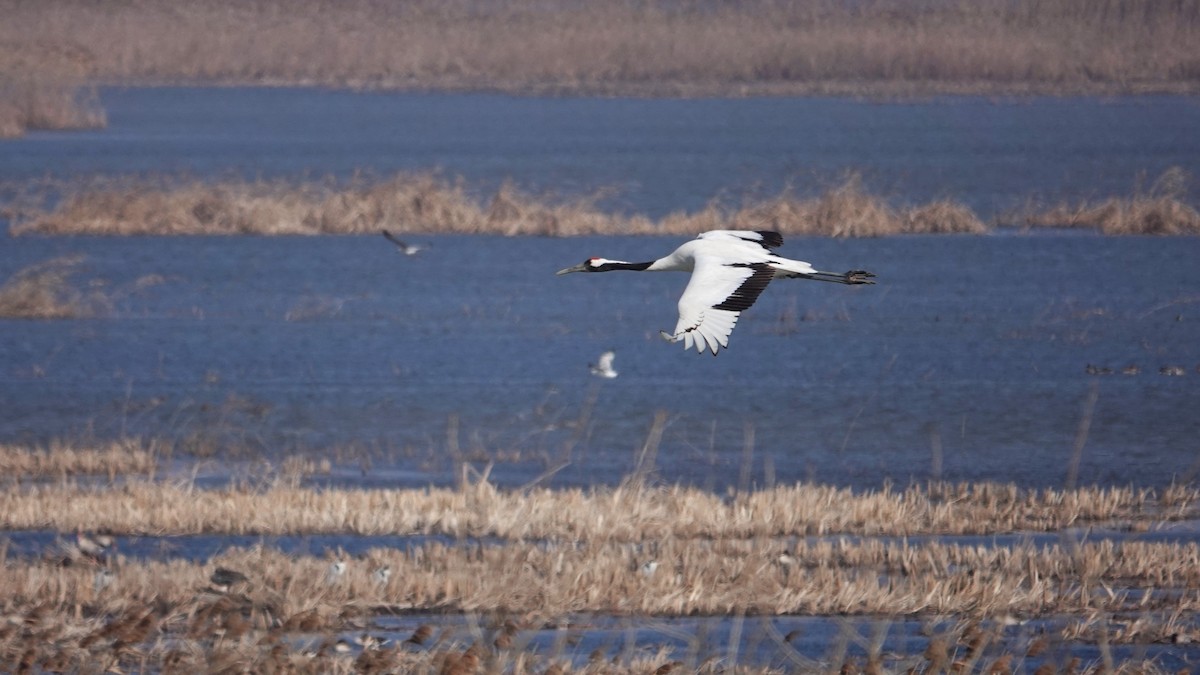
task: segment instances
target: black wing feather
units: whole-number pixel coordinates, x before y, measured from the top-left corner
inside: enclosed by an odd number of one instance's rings
[[[752,306],[774,277],[774,270],[766,263],[733,263],[729,266],[753,268],[754,272],[727,298],[721,303],[713,307],[714,309],[740,312]]]

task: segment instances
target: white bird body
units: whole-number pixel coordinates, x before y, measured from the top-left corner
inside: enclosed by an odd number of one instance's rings
[[[409,256],[415,255],[422,251],[427,247],[419,244],[407,243],[399,239],[387,230],[383,230],[382,233],[385,238],[396,246],[398,251],[403,254]]]
[[[604,352],[600,355],[596,364],[589,364],[590,372],[596,376],[608,379],[617,378],[618,372],[613,368],[613,364],[615,357],[615,353],[612,349]]]
[[[750,307],[770,282],[777,278],[803,278],[847,284],[871,284],[872,273],[857,270],[841,274],[818,271],[806,262],[777,256],[772,250],[782,244],[782,236],[778,232],[762,231],[716,230],[702,233],[697,238],[683,244],[666,256],[647,263],[632,263],[593,257],[579,265],[558,271],[559,275],[575,272],[600,272],[618,270],[645,271],[688,271],[693,275],[678,302],[679,318],[673,333],[661,332],[664,338],[672,342],[683,341],[686,350],[694,346],[699,353],[708,348],[715,356],[722,347],[728,347],[728,339],[742,311]]]

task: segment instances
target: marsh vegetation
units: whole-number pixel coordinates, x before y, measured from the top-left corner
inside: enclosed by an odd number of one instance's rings
[[[694,6],[684,3],[525,1],[490,3],[466,0],[396,4],[332,0],[178,3],[162,0],[141,0],[104,8],[82,1],[45,3],[4,0],[0,10],[0,138],[39,128],[90,128],[105,125],[105,116],[89,92],[96,83],[141,85],[190,84],[316,85],[357,88],[658,96],[835,94],[886,97],[938,94],[1037,94],[1195,92],[1200,78],[1196,66],[1200,41],[1200,5],[1190,0],[1155,2],[1148,0],[1023,0],[1014,3],[868,2],[744,3]]]
[[[740,203],[715,198],[699,211],[670,213],[659,219],[607,210],[597,204],[608,195],[603,191],[572,198],[530,194],[507,182],[489,194],[435,172],[403,173],[385,177],[319,181],[219,179],[210,181],[169,176],[108,178],[74,181],[41,181],[9,187],[12,235],[238,235],[378,234],[383,228],[430,234],[479,234],[565,236],[604,234],[692,234],[713,229],[768,229],[794,236],[868,237],[904,234],[985,233],[996,228],[1090,228],[1105,234],[1200,234],[1200,214],[1186,200],[1191,177],[1176,167],[1162,174],[1149,189],[1136,189],[1134,196],[1098,203],[1040,205],[1032,201],[1021,210],[1002,214],[989,225],[964,204],[943,198],[919,205],[895,205],[867,189],[860,174],[850,173],[814,197],[803,197],[787,190],[770,199],[748,198]]]
[[[302,471],[282,472],[273,484],[204,490],[186,482],[113,477],[126,470],[140,472],[161,450],[155,443],[128,441],[100,448],[61,442],[46,448],[4,447],[4,463],[9,469],[0,526],[9,532],[49,530],[61,533],[32,555],[6,554],[0,577],[6,623],[0,629],[0,659],[11,668],[166,670],[227,668],[282,672],[474,672],[503,669],[519,672],[640,672],[656,669],[767,671],[987,669],[995,673],[1080,667],[1077,645],[1100,645],[1104,668],[1154,672],[1160,665],[1121,646],[1187,643],[1200,636],[1192,617],[1200,607],[1197,543],[1079,536],[1070,529],[1097,526],[1148,533],[1178,520],[1195,521],[1199,495],[1192,488],[1027,490],[1010,485],[946,484],[863,492],[803,484],[722,496],[688,488],[648,484],[636,475],[614,488],[506,490],[479,479],[453,489],[373,490],[304,487]],[[181,534],[333,532],[366,540],[385,532],[414,537],[406,546],[359,546],[360,552],[284,553],[267,544],[200,557],[177,556]],[[632,634],[592,644],[611,616],[629,624],[686,616],[729,616],[759,642],[739,665],[739,637],[684,636],[687,649],[671,649],[682,634],[668,630],[660,647],[635,646]],[[792,645],[800,630],[781,635],[774,622],[793,616],[858,617],[872,627],[868,638],[846,624],[817,654]],[[1005,532],[1060,531],[1062,543],[956,544],[941,537],[964,532]],[[130,537],[162,539],[161,553],[149,558],[121,553]],[[906,649],[884,649],[885,640],[907,622],[922,627]],[[111,476],[103,483],[60,479],[64,473],[84,470]]]

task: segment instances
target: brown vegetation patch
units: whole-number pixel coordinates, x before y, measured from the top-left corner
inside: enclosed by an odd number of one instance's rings
[[[82,255],[59,257],[27,267],[14,275],[0,287],[0,318],[47,319],[87,318],[101,315],[111,308],[110,300],[103,292],[96,290],[85,292],[78,290],[72,281],[84,259]]]
[[[9,197],[0,206],[0,213],[12,219],[12,235],[239,235],[377,234],[383,229],[432,234],[477,234],[565,236],[605,234],[693,234],[714,229],[772,229],[788,235],[848,237],[869,237],[905,234],[983,234],[990,230],[967,206],[947,199],[897,209],[866,189],[860,174],[852,172],[814,197],[802,198],[786,188],[778,197],[732,205],[715,200],[696,212],[674,212],[655,222],[645,216],[607,213],[598,206],[608,191],[573,197],[529,194],[506,182],[487,196],[432,171],[375,178],[360,175],[347,181],[311,181],[219,179],[208,182],[184,177],[98,178],[80,182],[45,181],[2,186]],[[1176,167],[1160,176],[1149,191],[1137,190],[1131,199],[1110,199],[1099,205],[1058,206],[1043,210],[1031,205],[1004,220],[1030,227],[1090,227],[1104,234],[1200,234],[1200,215],[1185,199],[1190,176]]]
[[[416,173],[375,180],[359,178],[342,185],[333,180],[296,184],[281,180],[263,181],[222,180],[212,183],[166,179],[98,179],[85,186],[46,185],[19,191],[19,203],[9,209],[14,221],[11,234],[186,235],[291,235],[377,233],[384,229],[429,233],[573,236],[595,234],[694,234],[715,228],[773,229],[793,235],[852,237],[877,236],[907,232],[979,232],[981,227],[966,207],[944,201],[900,214],[864,188],[861,177],[854,173],[816,198],[800,199],[786,192],[775,199],[734,208],[715,202],[695,213],[672,213],[657,223],[643,216],[604,213],[595,204],[605,193],[567,199],[526,194],[507,182],[488,197],[475,197],[460,180],[451,181],[435,173]],[[38,208],[34,191],[62,190],[68,196],[51,209]]]
[[[1200,6],[1193,2],[1115,2],[1088,0],[1026,0],[998,3],[907,2],[902,0],[725,3],[718,5],[657,1],[543,2],[421,1],[396,4],[365,0],[221,1],[181,4],[167,0],[142,0],[110,6],[75,0],[52,4],[6,0],[0,3],[0,44],[17,53],[51,54],[102,81],[151,82],[290,83],[369,87],[689,95],[765,93],[915,94],[937,92],[1195,91],[1200,57]]]
[[[103,128],[106,124],[106,116],[98,101],[94,88],[86,84],[86,56],[78,49],[58,39],[37,43],[0,39],[0,139],[18,137],[30,130],[80,129]],[[7,8],[0,5],[0,12],[7,12]]]
[[[227,658],[248,669],[323,664],[365,666],[351,660],[378,659],[396,669],[440,669],[450,658],[461,659],[468,645],[445,640],[448,632],[419,627],[408,640],[355,653],[338,653],[334,641],[338,633],[364,634],[372,616],[413,612],[482,615],[473,633],[480,666],[510,667],[519,654],[511,638],[526,630],[557,626],[568,637],[571,617],[587,612],[639,616],[792,614],[957,617],[957,626],[935,632],[922,656],[936,672],[940,658],[979,662],[1000,657],[982,645],[1000,640],[1005,623],[1035,616],[1075,617],[1060,634],[1041,634],[1041,650],[1069,639],[1107,643],[1194,640],[1195,628],[1185,617],[1200,608],[1196,545],[1093,543],[1070,547],[979,548],[933,544],[827,543],[799,547],[784,557],[777,541],[667,540],[650,549],[623,544],[552,545],[512,542],[494,546],[432,544],[407,550],[375,549],[358,559],[341,558],[345,571],[332,575],[333,558],[291,557],[263,548],[228,552],[209,562],[114,560],[106,567],[8,559],[0,570],[0,607],[10,619],[0,629],[0,657],[7,663],[51,658],[51,653],[29,645],[51,644],[77,667],[91,657],[106,665],[131,660],[214,665]],[[626,672],[644,664],[613,662],[603,672]],[[1131,589],[1180,590],[1173,596],[1135,593]],[[1136,621],[1107,622],[1106,616],[1136,617]],[[652,573],[644,570],[647,559],[660,563]]]
[[[417,534],[581,541],[646,541],[665,538],[744,538],[837,534],[887,535],[956,534],[1057,530],[1086,523],[1105,522],[1148,523],[1195,516],[1198,493],[1191,488],[1172,488],[1161,492],[1123,488],[1082,488],[1071,490],[1022,490],[1010,485],[970,484],[862,492],[826,486],[799,485],[754,491],[730,500],[698,489],[682,487],[659,489],[630,484],[614,488],[504,491],[483,483],[467,489],[326,489],[317,492],[286,483],[260,489],[241,487],[198,491],[186,485],[129,480],[117,491],[68,484],[36,485],[0,493],[0,529],[102,529],[115,533],[169,533],[300,534],[304,533]]]
[[[134,439],[125,439],[84,446],[59,440],[40,447],[9,444],[0,444],[0,472],[9,477],[25,476],[34,477],[68,476],[82,474],[107,475],[111,481],[119,475],[152,473],[156,467],[158,454],[155,442],[145,442]]]
[[[1104,234],[1125,235],[1200,235],[1200,213],[1185,201],[1192,177],[1182,169],[1174,166],[1158,176],[1147,191],[1137,187],[1133,196],[1125,199],[1110,198],[1097,204],[1083,202],[1074,205],[1063,204],[1026,216],[1023,224],[1025,228],[1047,227],[1092,228]]]

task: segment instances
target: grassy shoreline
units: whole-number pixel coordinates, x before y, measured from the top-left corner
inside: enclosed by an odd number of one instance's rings
[[[44,446],[0,445],[6,488],[0,491],[0,533],[49,529],[61,535],[22,555],[0,545],[0,669],[45,671],[418,672],[438,673],[515,672],[830,672],[970,671],[975,667],[996,673],[1073,669],[1071,650],[1129,646],[1134,657],[1104,661],[1110,672],[1160,672],[1138,653],[1139,646],[1200,640],[1200,543],[1141,541],[1136,534],[1200,516],[1200,489],[1181,485],[1158,490],[1110,487],[1022,489],[1012,485],[940,483],[867,492],[806,483],[725,494],[648,484],[634,475],[618,487],[501,489],[481,478],[456,488],[368,489],[304,486],[304,477],[323,468],[287,459],[272,480],[202,490],[185,480],[157,477],[158,467],[174,457],[168,444],[130,439],[110,442],[57,442]],[[774,647],[792,665],[780,668],[709,659],[726,648],[697,633],[688,652],[607,644],[587,660],[574,646],[589,630],[587,616],[623,617],[631,628],[669,617],[725,617]],[[356,545],[358,556],[337,551],[286,553],[263,543],[194,560],[174,534],[302,536],[320,533],[349,537],[418,534],[404,546]],[[856,656],[834,641],[818,655],[803,654],[770,626],[771,617],[808,616],[843,624],[841,640],[858,643]],[[873,623],[881,636],[893,622],[921,623],[921,637],[896,651],[856,633],[848,618]],[[942,540],[953,534],[1061,532],[1061,542],[983,545]],[[149,558],[122,555],[126,535],[163,542]],[[1124,529],[1128,538],[1078,537],[1071,530],[1095,525]],[[533,635],[555,634],[555,648],[533,646]],[[346,637],[390,638],[385,646]],[[1034,621],[1038,628],[1007,629]]]
[[[1084,228],[1111,235],[1129,234],[1200,235],[1200,214],[1186,199],[1191,177],[1176,167],[1165,172],[1146,189],[1136,189],[1129,197],[1087,202],[1028,206],[985,223],[969,207],[949,199],[896,207],[864,186],[860,175],[852,173],[814,197],[802,197],[786,189],[776,197],[733,204],[716,200],[696,212],[674,212],[656,220],[640,214],[609,213],[598,206],[605,192],[571,198],[531,195],[506,182],[490,194],[479,195],[460,179],[451,179],[434,172],[400,173],[385,177],[306,181],[223,179],[205,180],[175,177],[112,177],[78,181],[50,181],[4,186],[8,201],[0,206],[0,217],[11,219],[10,235],[273,235],[374,234],[385,228],[409,233],[568,236],[603,234],[692,234],[713,229],[771,229],[793,236],[867,237],[906,234],[983,234],[996,229]]]
[[[73,0],[47,4],[2,0],[0,38],[14,63],[49,62],[79,70],[95,81],[154,82],[286,83],[363,88],[489,89],[510,91],[635,92],[647,95],[755,91],[805,92],[905,90],[920,92],[969,91],[989,94],[1010,91],[1195,91],[1200,82],[1200,3],[1190,0],[1167,3],[1144,0],[1022,0],[1010,3],[957,3],[878,0],[850,3],[832,0],[797,3],[756,2],[712,5],[665,2],[628,3],[612,0],[581,4],[562,0],[534,0],[379,3],[368,0],[210,1],[183,6],[168,0],[138,0],[109,7]]]
[[[0,624],[0,661],[14,668],[24,661],[85,672],[87,662],[155,669],[235,667],[256,672],[383,672],[399,668],[414,672],[543,671],[646,672],[701,655],[664,652],[635,661],[629,651],[573,669],[571,644],[589,629],[575,622],[589,614],[627,617],[632,626],[655,617],[723,616],[739,622],[754,617],[809,615],[844,622],[850,616],[876,621],[884,632],[892,620],[924,623],[925,644],[899,653],[867,644],[865,657],[889,673],[915,668],[934,673],[957,663],[994,667],[989,672],[1012,672],[1008,665],[1042,658],[1060,673],[1071,658],[1043,656],[1076,645],[1182,644],[1200,638],[1195,619],[1200,607],[1197,544],[1105,540],[987,547],[928,541],[853,539],[807,541],[710,529],[663,531],[669,521],[687,522],[690,511],[674,514],[683,491],[642,488],[609,492],[615,511],[580,502],[563,490],[552,509],[522,509],[521,502],[539,502],[540,493],[502,495],[484,484],[457,491],[408,490],[416,500],[441,503],[441,527],[453,516],[550,519],[565,526],[557,540],[528,540],[520,529],[497,531],[499,539],[485,545],[468,537],[396,548],[373,548],[358,556],[285,554],[266,546],[229,550],[205,561],[126,558],[114,546],[100,565],[83,556],[68,537],[39,557],[0,556],[1,608],[9,621]],[[1073,502],[1108,502],[1108,509],[1155,502],[1153,521],[1165,517],[1161,504],[1196,497],[1188,491],[1162,497],[1125,490],[1085,490],[1027,495],[1072,523]],[[237,503],[239,517],[270,506],[271,514],[334,516],[329,525],[354,533],[318,495],[345,502],[350,490],[306,491],[313,500],[295,504],[273,488],[258,492],[259,504]],[[399,616],[432,623],[476,622],[470,632],[422,625],[407,642],[399,635],[386,647],[333,649],[339,635],[379,632],[378,618]],[[90,490],[112,508],[84,501],[74,525],[113,525],[107,514],[138,511],[142,487],[119,484]],[[944,486],[946,505],[961,506],[991,494],[995,513],[1013,510],[1008,486]],[[785,491],[782,507],[836,515],[855,497],[827,488],[797,487],[822,496],[816,506]],[[825,672],[854,661],[833,643],[818,661],[791,650],[794,669]],[[408,513],[411,504],[362,505],[350,501],[348,508],[361,516]],[[545,652],[524,647],[530,632],[554,631],[561,647]],[[1048,617],[1058,624],[1015,638],[1005,626]],[[61,485],[41,508],[48,516],[79,497]],[[728,518],[760,518],[751,496],[724,509]],[[179,500],[204,513],[211,506],[198,492],[175,485]],[[1155,672],[1153,662],[1110,662],[1111,671]],[[225,589],[209,578],[218,567],[242,575]],[[624,538],[621,529],[649,526],[650,539]],[[570,520],[607,520],[607,528],[579,529]],[[789,637],[774,636],[780,649],[790,650]],[[910,489],[891,508],[917,498]],[[148,536],[164,536],[179,528],[171,525]],[[469,667],[457,670],[446,667],[465,658]]]
[[[523,95],[581,95],[650,97],[839,95],[895,99],[949,94],[1000,96],[1063,95],[1196,94],[1200,89],[1200,2],[1137,0],[1020,0],[1006,4],[899,0],[715,3],[532,0],[381,3],[370,0],[211,0],[184,5],[168,0],[133,0],[106,7],[79,0],[38,1],[0,0],[0,138],[20,136],[30,129],[102,128],[105,114],[87,94],[98,83],[132,86],[178,85],[325,86],[360,90],[489,91]]]

